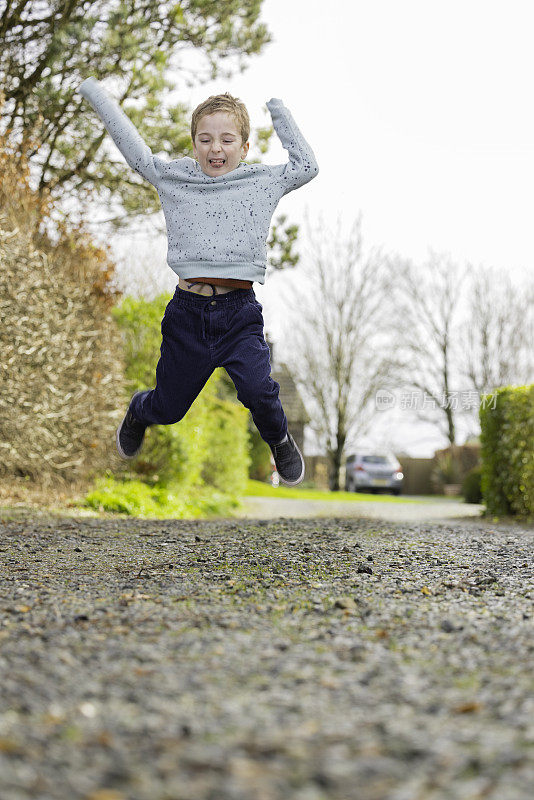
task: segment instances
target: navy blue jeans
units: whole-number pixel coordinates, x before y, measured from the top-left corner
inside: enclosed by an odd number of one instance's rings
[[[178,288],[167,306],[161,325],[162,336],[161,353],[156,370],[156,387],[138,396],[132,401],[131,410],[135,417],[146,425],[175,423],[182,419],[216,367],[225,367],[237,390],[237,397],[250,411],[262,438],[269,444],[278,444],[287,434],[287,420],[279,399],[279,384],[271,378],[270,352],[263,335],[262,307],[257,300],[253,290],[237,290],[207,298]]]

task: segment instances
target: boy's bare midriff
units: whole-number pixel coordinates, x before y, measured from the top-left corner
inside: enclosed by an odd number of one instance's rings
[[[178,284],[181,289],[198,294],[206,296],[212,296],[215,294],[221,294],[238,289],[243,289],[247,290],[252,288],[252,281],[227,278],[211,278],[196,277],[187,280],[180,278]]]

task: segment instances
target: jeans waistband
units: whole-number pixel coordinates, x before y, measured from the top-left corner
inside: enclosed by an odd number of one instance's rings
[[[245,303],[256,299],[254,290],[237,289],[223,294],[208,296],[201,295],[183,290],[177,285],[172,301],[178,304],[195,308],[202,308],[206,306],[216,306],[237,307]]]

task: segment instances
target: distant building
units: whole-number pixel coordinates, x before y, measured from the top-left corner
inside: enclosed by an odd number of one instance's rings
[[[275,360],[273,343],[266,337],[267,343],[270,349],[272,374],[273,379],[279,383],[280,387],[279,396],[288,420],[288,426],[290,432],[301,451],[303,453],[304,441],[304,427],[309,422],[309,418],[295,382],[286,364]]]

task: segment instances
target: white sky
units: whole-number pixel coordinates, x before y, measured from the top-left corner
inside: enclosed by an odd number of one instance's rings
[[[253,126],[270,124],[265,102],[272,96],[282,98],[315,152],[321,174],[308,185],[282,199],[276,213],[286,212],[292,221],[302,222],[306,208],[312,220],[320,214],[332,222],[340,213],[348,225],[361,209],[365,243],[421,261],[430,249],[449,252],[457,261],[501,267],[518,278],[534,264],[533,214],[534,210],[534,49],[532,42],[534,7],[526,0],[446,0],[328,0],[264,0],[262,15],[274,39],[259,56],[253,57],[244,73],[187,90],[182,99],[194,106],[210,94],[229,91],[246,102]],[[283,290],[284,275],[277,275],[256,292],[265,309],[266,326],[276,338],[279,334],[276,295]],[[430,455],[443,440],[432,437],[431,429],[409,427],[403,441],[393,442],[415,455]],[[164,267],[165,247],[162,241],[159,249],[150,244],[150,254],[158,253],[158,271],[172,281],[170,270]],[[275,163],[287,160],[285,152],[275,141],[265,161]],[[128,244],[117,242],[119,253]]]
[[[189,92],[192,105],[214,92],[229,90],[245,100],[254,124],[266,124],[269,119],[263,103],[272,96],[282,97],[316,153],[321,173],[311,184],[285,198],[278,208],[300,217],[306,204],[314,212],[353,217],[361,208],[368,240],[417,259],[425,257],[428,247],[450,251],[456,258],[516,270],[534,263],[533,215],[534,211],[534,49],[532,42],[534,7],[531,2],[474,0],[438,2],[431,0],[328,0],[264,0],[262,16],[275,39],[259,57],[252,58],[246,72],[228,81],[216,81]],[[268,158],[274,162],[285,160],[284,150],[273,146]]]

